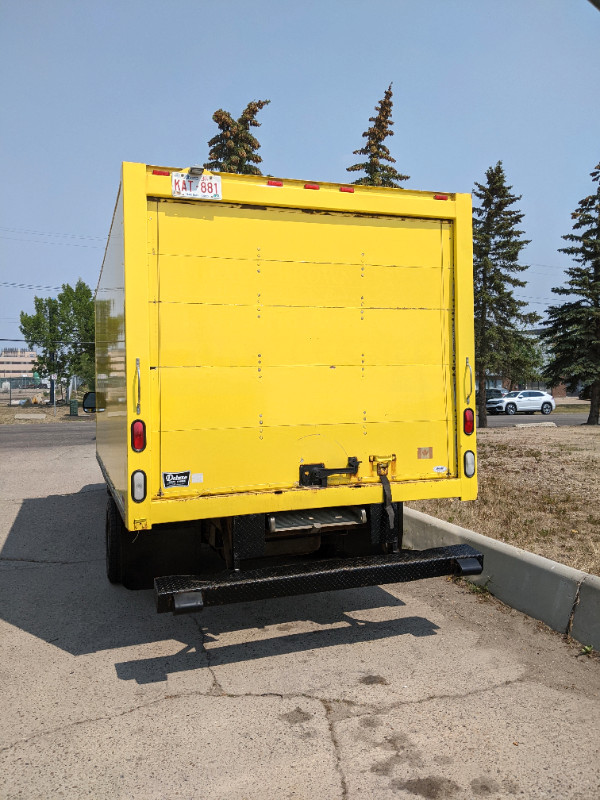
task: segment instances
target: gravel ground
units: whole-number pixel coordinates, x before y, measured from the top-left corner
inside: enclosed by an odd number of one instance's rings
[[[476,501],[464,503],[457,500],[423,501],[409,504],[414,508],[437,517],[587,572],[600,575],[600,509],[597,504],[600,493],[600,427],[582,425],[568,427],[496,428],[478,432],[478,457],[479,497]]]

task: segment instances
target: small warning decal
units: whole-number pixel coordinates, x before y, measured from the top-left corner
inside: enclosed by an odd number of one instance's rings
[[[179,487],[188,487],[190,483],[190,471],[186,471],[182,472],[163,472],[163,484],[165,489]]]
[[[433,447],[422,447],[417,449],[417,459],[433,459]]]

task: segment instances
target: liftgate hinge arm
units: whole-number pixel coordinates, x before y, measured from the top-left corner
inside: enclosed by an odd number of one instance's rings
[[[369,456],[369,460],[376,468],[378,477],[379,477],[383,487],[385,509],[388,516],[390,530],[394,530],[395,518],[395,514],[392,502],[392,497],[391,488],[388,476],[389,465],[397,459],[394,453],[389,456],[377,456],[373,455]]]

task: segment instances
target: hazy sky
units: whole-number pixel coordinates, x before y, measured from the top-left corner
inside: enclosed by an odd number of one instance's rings
[[[206,160],[208,140],[217,130],[210,116],[220,106],[238,115],[250,99],[271,99],[259,116],[264,172],[283,177],[340,182],[356,178],[346,172],[375,106],[393,80],[395,136],[387,141],[400,171],[411,176],[406,188],[466,192],[500,159],[525,215],[523,226],[531,243],[524,252],[529,284],[520,294],[531,300],[531,308],[543,313],[552,286],[561,285],[567,258],[556,251],[571,228],[570,214],[582,197],[593,192],[589,174],[600,159],[600,11],[584,0],[257,0],[0,0],[0,47],[2,95],[0,213],[0,282],[56,287],[81,278],[95,288],[116,195],[121,160],[181,167]],[[32,311],[34,295],[57,295],[55,290],[11,288],[0,284],[0,338],[17,338],[19,310]]]

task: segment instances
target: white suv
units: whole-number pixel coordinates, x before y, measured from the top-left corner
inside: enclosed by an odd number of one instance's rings
[[[552,396],[546,392],[529,390],[509,392],[505,397],[499,398],[494,398],[487,401],[486,406],[487,412],[491,414],[504,413],[511,415],[518,413],[525,413],[532,414],[538,411],[545,415],[550,414],[555,408],[555,402]]]

